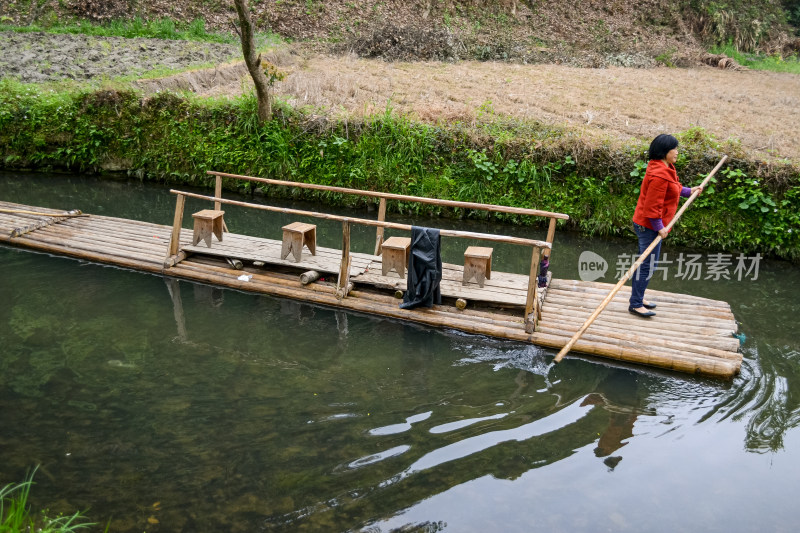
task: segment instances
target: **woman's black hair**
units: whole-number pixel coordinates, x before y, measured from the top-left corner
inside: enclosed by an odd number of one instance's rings
[[[651,143],[649,149],[649,160],[662,160],[666,158],[667,153],[673,149],[677,148],[679,143],[677,139],[671,135],[665,134],[659,134]]]

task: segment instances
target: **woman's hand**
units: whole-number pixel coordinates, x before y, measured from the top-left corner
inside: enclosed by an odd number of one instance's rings
[[[697,191],[699,191],[699,194],[702,194],[703,190],[703,187],[701,186],[691,187],[691,194],[693,194]]]
[[[666,228],[661,228],[663,229],[658,230],[658,234],[661,236],[662,240],[667,238],[668,234],[668,232]]]

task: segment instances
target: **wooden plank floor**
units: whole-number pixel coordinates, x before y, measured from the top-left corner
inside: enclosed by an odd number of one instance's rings
[[[300,263],[295,263],[290,256],[285,259],[280,258],[282,241],[231,234],[224,234],[222,243],[213,239],[210,249],[202,241],[195,246],[187,245],[182,246],[182,250],[198,254],[241,259],[252,262],[256,261],[304,270],[316,270],[323,273],[338,274],[341,257],[341,250],[317,247],[316,255],[312,255],[307,248],[303,247]],[[482,288],[473,282],[462,285],[463,266],[443,263],[443,279],[441,285],[442,296],[491,303],[507,306],[524,308],[526,303],[528,276],[493,271]],[[406,280],[393,270],[385,276],[382,275],[382,257],[363,253],[352,253],[351,279],[354,283],[374,286],[378,288],[405,291],[407,287]]]
[[[522,317],[528,277],[495,271],[483,287],[461,285],[462,265],[444,264],[443,295],[498,306],[496,310],[477,309],[471,306],[462,311],[449,304],[428,309],[402,310],[393,296],[366,288],[405,290],[405,281],[394,272],[382,277],[380,257],[367,254],[353,254],[352,278],[357,288],[346,298],[337,300],[333,283],[321,282],[303,286],[296,275],[311,268],[328,273],[338,273],[341,250],[318,248],[316,257],[304,250],[300,264],[280,259],[281,241],[225,233],[223,242],[213,241],[210,249],[203,243],[191,247],[192,230],[181,230],[181,249],[194,254],[171,268],[163,268],[171,231],[169,226],[94,215],[63,219],[50,216],[64,211],[0,202],[0,243],[171,276],[357,311],[520,341],[561,349],[613,287],[609,284],[553,279],[544,296],[540,325],[532,335],[525,332]],[[627,312],[628,288],[624,288],[575,345],[576,352],[685,372],[729,378],[739,372],[742,358],[736,337],[737,324],[728,303],[691,296],[650,290],[647,297],[658,304],[657,317],[643,320]],[[216,256],[239,258],[246,262],[245,272],[252,277],[247,281],[238,279],[244,271],[232,269]],[[280,272],[251,266],[254,259],[281,266]],[[43,214],[8,213],[1,210],[29,211]],[[289,273],[287,266],[296,269],[297,274]]]

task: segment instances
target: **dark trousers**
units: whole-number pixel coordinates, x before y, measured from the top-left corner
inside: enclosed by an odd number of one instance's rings
[[[653,272],[656,267],[660,255],[661,241],[644,261],[633,275],[631,295],[629,302],[629,306],[634,309],[642,307],[644,298],[644,294]],[[634,223],[634,230],[638,238],[638,249],[640,255],[648,248],[658,235],[657,231],[642,226]]]

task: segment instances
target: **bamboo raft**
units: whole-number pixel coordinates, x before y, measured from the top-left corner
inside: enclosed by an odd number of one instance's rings
[[[406,280],[394,272],[382,276],[381,246],[384,228],[411,229],[404,225],[385,222],[385,200],[419,198],[366,192],[381,199],[378,220],[364,220],[226,200],[221,197],[221,178],[261,180],[271,184],[323,188],[315,186],[212,173],[217,176],[217,190],[213,198],[174,190],[177,199],[174,226],[0,202],[0,242],[9,245],[167,276],[323,305],[535,344],[554,349],[562,348],[612,288],[610,284],[548,278],[548,286],[537,290],[536,282],[541,254],[549,257],[556,221],[567,217],[556,213],[424,199],[430,203],[497,211],[513,210],[550,218],[547,241],[441,229],[442,238],[476,238],[531,247],[531,271],[528,276],[493,270],[483,286],[462,283],[464,266],[444,263],[441,287],[443,303],[432,308],[400,309],[397,296],[406,290]],[[629,291],[622,290],[572,349],[592,356],[708,376],[730,378],[739,372],[742,359],[738,340],[732,335],[738,328],[728,303],[687,295],[649,290],[648,297],[659,304],[657,318],[646,322],[627,313]],[[316,255],[304,251],[299,262],[281,258],[282,241],[229,233],[210,247],[201,242],[193,246],[193,231],[183,227],[183,207],[186,196],[213,201],[215,209],[227,204],[342,221],[342,249],[316,247]],[[351,252],[348,231],[352,223],[376,227],[376,253]],[[338,192],[365,193],[342,188]],[[320,279],[308,278],[310,272],[316,273]]]

